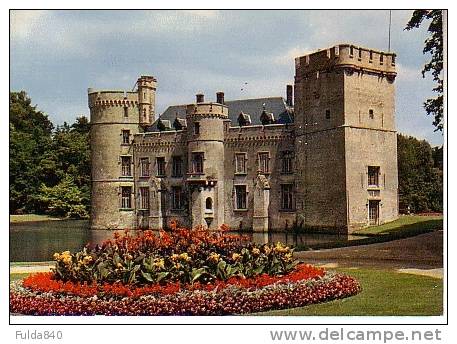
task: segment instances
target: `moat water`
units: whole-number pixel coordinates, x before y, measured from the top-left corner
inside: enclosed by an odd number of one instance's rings
[[[51,261],[53,253],[68,250],[74,252],[79,250],[89,243],[99,243],[106,239],[111,238],[114,232],[110,231],[92,231],[88,229],[88,221],[82,220],[65,220],[61,221],[50,221],[19,223],[10,223],[10,262],[18,262]],[[288,245],[296,246],[309,247],[325,244],[336,244],[353,239],[349,236],[345,235],[319,234],[311,233],[297,233],[274,232],[272,233],[242,233],[251,237],[251,240],[257,243],[275,243],[279,241]]]

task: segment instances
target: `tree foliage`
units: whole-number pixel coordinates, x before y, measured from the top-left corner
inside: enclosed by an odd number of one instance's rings
[[[442,147],[432,148],[428,142],[424,140],[421,141],[416,138],[399,134],[397,138],[399,187],[400,209],[404,212],[409,211],[414,213],[434,211],[435,212],[441,212],[443,208],[443,182],[442,159]]]
[[[70,126],[66,123],[54,129],[53,125],[46,115],[31,105],[31,101],[25,91],[10,93],[10,213],[48,213],[61,216],[87,216],[90,200],[90,164],[89,141],[89,123],[87,118],[83,116],[76,119],[75,123]]]
[[[431,60],[426,63],[422,71],[423,78],[427,73],[431,73],[436,84],[433,90],[438,95],[435,97],[427,99],[424,103],[424,107],[428,115],[434,116],[434,120],[433,124],[436,128],[435,131],[439,130],[443,131],[443,78],[442,74],[443,66],[443,29],[442,10],[415,10],[405,29],[410,30],[414,28],[419,28],[424,20],[429,20],[430,22],[428,29],[429,35],[425,41],[423,52],[425,54],[431,54]]]

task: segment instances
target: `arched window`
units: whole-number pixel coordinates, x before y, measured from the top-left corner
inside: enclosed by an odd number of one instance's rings
[[[208,210],[212,210],[212,200],[209,196],[206,200],[206,209]]]

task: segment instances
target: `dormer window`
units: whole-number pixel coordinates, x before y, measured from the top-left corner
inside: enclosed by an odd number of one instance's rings
[[[238,123],[240,127],[243,126],[250,125],[251,123],[251,118],[249,114],[244,114],[246,113],[241,112],[238,117]]]
[[[263,110],[262,115],[261,113],[260,119],[263,125],[273,124],[275,121],[275,119],[273,113],[269,113],[265,111],[267,110]]]

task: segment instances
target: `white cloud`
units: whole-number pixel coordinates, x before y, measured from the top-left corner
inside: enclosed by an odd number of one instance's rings
[[[10,13],[10,30],[12,39],[26,39],[30,37],[32,33],[42,25],[46,18],[47,11],[39,10],[12,10]]]
[[[279,65],[293,65],[296,57],[303,56],[312,52],[313,51],[309,48],[305,48],[300,46],[295,46],[284,52],[272,58],[273,62]]]
[[[403,64],[398,63],[396,64],[397,76],[397,81],[406,82],[414,82],[422,78],[422,76],[421,72],[422,68],[413,68],[409,66],[407,66]]]
[[[185,10],[181,12],[192,14],[190,15],[192,15],[209,19],[214,19],[220,16],[220,11],[216,10]]]

